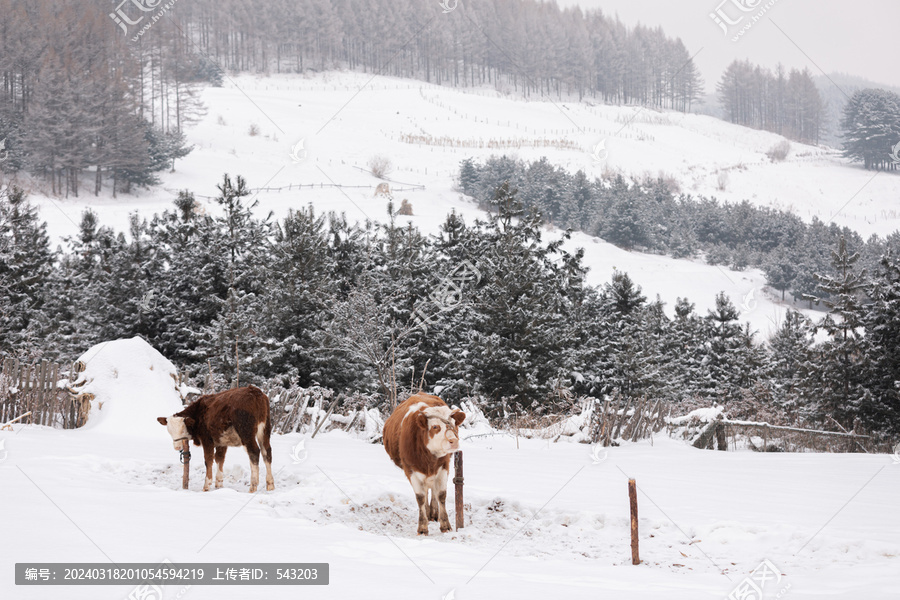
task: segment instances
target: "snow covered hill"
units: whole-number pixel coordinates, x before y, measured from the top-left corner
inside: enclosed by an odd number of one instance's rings
[[[454,209],[470,221],[483,214],[455,190],[453,182],[461,159],[511,152],[528,161],[546,155],[551,163],[599,177],[604,170],[641,178],[647,175],[672,177],[685,192],[791,210],[807,221],[814,216],[851,227],[865,236],[874,233],[885,235],[900,227],[900,176],[868,172],[841,159],[836,151],[793,143],[786,161],[773,164],[764,154],[782,137],[726,123],[710,117],[630,107],[596,106],[586,103],[521,100],[489,89],[457,90],[418,82],[356,73],[327,73],[308,76],[237,77],[202,93],[209,112],[187,135],[196,148],[157,188],[114,199],[108,196],[59,199],[40,196],[39,184],[32,190],[55,237],[74,235],[81,211],[88,206],[99,212],[103,223],[127,232],[128,213],[137,211],[146,216],[169,207],[178,189],[192,189],[211,212],[216,206],[210,203],[223,172],[244,175],[251,188],[269,188],[257,194],[261,209],[283,215],[288,209],[312,203],[318,211],[342,210],[352,219],[386,219],[386,199],[372,196],[378,180],[366,171],[368,161],[378,153],[392,161],[395,206],[407,198],[413,206],[412,222],[426,232],[435,232],[447,213]],[[723,289],[763,338],[774,329],[787,308],[764,288],[765,278],[757,271],[736,272],[695,262],[623,251],[595,238],[576,234],[570,247],[584,246],[592,284],[608,282],[614,268],[629,272],[651,300],[658,294],[671,311],[677,296],[688,297],[702,314],[714,305],[714,294]]]

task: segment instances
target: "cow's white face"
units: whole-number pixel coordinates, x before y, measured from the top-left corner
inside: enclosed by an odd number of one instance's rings
[[[452,411],[447,407],[429,407],[423,411],[427,419],[426,447],[435,457],[439,458],[459,450],[458,427],[452,417],[453,413],[461,414],[459,410]]]
[[[169,433],[173,440],[173,445],[175,450],[182,450],[182,439],[190,439],[190,435],[185,424],[183,417],[173,416],[166,418],[162,417],[158,419],[161,423],[165,420],[165,424]]]

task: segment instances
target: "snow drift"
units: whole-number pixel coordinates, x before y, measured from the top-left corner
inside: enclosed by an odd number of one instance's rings
[[[177,370],[174,365],[141,337],[103,342],[92,347],[77,359],[86,366],[76,380],[69,385],[71,389],[94,395],[86,425],[82,429],[93,430],[132,436],[155,436],[160,434],[162,429],[156,419],[160,416],[168,416],[183,409],[183,398],[187,393],[199,391],[179,383]]]

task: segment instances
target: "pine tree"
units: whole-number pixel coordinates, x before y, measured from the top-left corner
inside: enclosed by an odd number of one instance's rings
[[[315,216],[312,206],[296,211],[290,211],[281,223],[275,226],[270,267],[267,271],[262,321],[268,324],[269,335],[275,340],[276,354],[273,358],[272,374],[296,380],[302,387],[324,382],[333,383],[320,369],[316,333],[323,327],[337,292],[337,283],[334,279],[334,261],[329,251],[325,216]]]
[[[567,193],[569,177],[564,171],[556,169],[550,164],[546,157],[542,157],[539,161],[532,162],[525,171],[525,178],[521,191],[521,202],[527,206],[535,206],[552,224],[557,222],[564,197]]]
[[[30,203],[24,191],[16,186],[11,186],[0,193],[0,346],[16,352],[28,353],[39,352],[41,338],[48,323],[44,311],[49,282],[54,264],[54,256],[51,252],[45,223],[39,221],[37,208]]]
[[[615,180],[611,189],[606,194],[606,205],[604,209],[604,218],[599,235],[609,242],[627,249],[638,247],[650,248],[651,240],[644,213],[641,206],[641,192],[635,187],[629,187],[620,174]]]
[[[737,322],[739,315],[731,300],[721,291],[715,298],[715,309],[710,310],[706,318],[709,328],[705,367],[708,373],[707,393],[719,403],[739,399],[741,388],[748,389],[753,381],[753,374],[760,364],[754,348],[751,333]]]
[[[645,298],[626,273],[616,271],[610,283],[604,285],[600,295],[602,322],[602,332],[607,352],[600,357],[599,364],[603,384],[602,393],[632,400],[642,397],[655,395],[662,370],[660,354],[665,323],[661,302],[647,306]]]
[[[675,316],[672,322],[666,348],[669,360],[663,375],[664,380],[668,382],[666,393],[672,400],[681,401],[701,396],[707,387],[706,354],[705,323],[694,311],[694,305],[686,299],[678,297],[674,308]]]
[[[578,170],[571,179],[571,183],[562,192],[562,198],[559,217],[558,221],[561,227],[577,230],[583,230],[587,228],[591,216],[595,212],[593,188],[584,171]]]
[[[103,296],[103,291],[110,288],[113,277],[110,259],[121,242],[112,229],[100,224],[98,216],[93,211],[85,210],[82,215],[77,236],[64,239],[70,250],[61,258],[59,271],[53,275],[46,303],[46,313],[52,316],[48,344],[59,349],[60,353],[81,353],[91,346],[104,340],[103,332],[118,323],[109,320],[105,311],[110,309],[109,300]]]
[[[769,361],[767,369],[767,376],[772,382],[775,402],[785,409],[789,415],[796,415],[805,403],[805,391],[811,385],[810,377],[815,377],[815,369],[812,364],[813,356],[813,337],[815,329],[811,321],[796,310],[789,310],[778,330],[773,334],[768,343]]]
[[[885,431],[894,434],[900,433],[900,339],[900,261],[892,254],[887,254],[882,259],[868,290],[870,302],[865,308],[862,323],[865,330],[864,344],[860,359],[863,370],[862,378],[869,393],[861,404],[860,415],[867,426],[877,431]]]
[[[97,314],[104,317],[98,324],[98,334],[101,339],[108,340],[140,335],[153,342],[156,332],[155,327],[156,323],[145,314],[145,307],[149,305],[158,292],[159,270],[162,266],[156,255],[156,250],[149,239],[147,222],[132,213],[130,221],[130,241],[121,232],[109,240],[110,245],[104,254],[102,270],[104,275],[95,270],[92,285],[104,304],[95,308]]]
[[[790,289],[797,276],[797,266],[791,255],[790,251],[780,247],[768,256],[764,269],[766,277],[766,283],[774,289],[781,291],[781,299],[784,300],[786,290]]]
[[[472,332],[465,348],[467,378],[476,383],[475,390],[490,398],[490,409],[502,413],[504,405],[508,410],[527,408],[543,412],[553,392],[568,384],[569,373],[561,361],[571,333],[566,320],[571,304],[559,293],[560,269],[553,264],[553,257],[562,254],[560,240],[545,244],[541,242],[542,218],[537,212],[525,213],[514,192],[505,183],[495,193],[493,203],[497,211],[481,236],[473,241],[479,245],[469,251],[479,257],[478,268],[482,270],[484,285],[480,287],[473,309]]]
[[[268,219],[256,220],[251,213],[257,202],[244,203],[242,199],[249,195],[245,180],[239,175],[234,181],[226,174],[218,187],[220,194],[215,200],[223,207],[223,215],[212,220],[218,228],[221,244],[215,250],[221,254],[220,263],[224,267],[227,289],[225,296],[211,298],[217,306],[217,315],[211,324],[199,330],[198,345],[207,359],[212,361],[212,368],[222,374],[233,384],[241,377],[246,383],[249,375],[258,376],[271,370],[276,350],[269,345],[265,323],[261,320],[265,278],[264,271],[267,261],[267,238],[271,227]]]
[[[190,364],[192,373],[209,371],[202,349],[202,331],[218,317],[221,307],[220,299],[227,297],[229,285],[227,258],[221,251],[224,241],[219,224],[210,216],[197,214],[198,205],[193,194],[182,190],[174,202],[176,210],[164,212],[150,222],[150,236],[160,261],[168,266],[159,273],[160,281],[153,296],[143,302],[141,317],[155,324],[154,346],[164,355]]]
[[[879,89],[867,89],[856,92],[845,106],[841,124],[845,140],[843,156],[862,161],[866,169],[895,169],[896,165],[891,159],[892,147],[900,141],[900,96],[892,92]]]
[[[829,296],[824,302],[830,311],[817,326],[828,333],[830,339],[821,345],[819,358],[821,362],[819,384],[816,396],[822,417],[829,416],[850,426],[859,409],[859,402],[862,395],[859,364],[862,342],[859,331],[862,324],[861,290],[865,287],[865,271],[858,273],[853,268],[859,257],[859,253],[849,253],[846,240],[842,235],[837,251],[832,250],[832,264],[837,276],[816,274],[819,289]]]
[[[461,161],[459,179],[460,190],[465,194],[473,197],[477,194],[480,176],[472,158],[467,158]]]

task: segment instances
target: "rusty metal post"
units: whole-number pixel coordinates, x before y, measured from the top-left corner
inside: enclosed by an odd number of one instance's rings
[[[455,474],[453,480],[455,487],[455,503],[456,525],[457,530],[462,529],[464,525],[463,473],[463,460],[462,451],[457,451],[454,455],[454,466]]]

